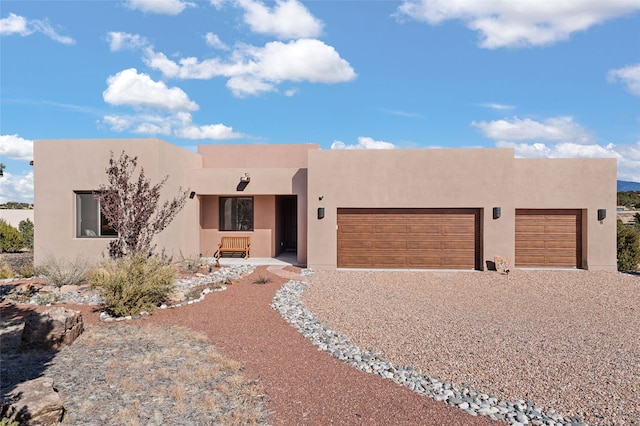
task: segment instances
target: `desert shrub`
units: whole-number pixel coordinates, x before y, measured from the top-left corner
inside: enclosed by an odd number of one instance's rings
[[[55,286],[59,288],[65,285],[76,285],[87,280],[93,266],[88,260],[79,258],[73,261],[68,261],[51,257],[41,264],[36,270],[37,274],[46,278]]]
[[[21,277],[26,278],[30,278],[34,276],[35,275],[35,271],[32,263],[22,265],[17,272]]]
[[[7,263],[3,261],[0,265],[0,279],[4,279],[13,278],[14,276],[13,272]]]
[[[49,292],[51,293],[39,294],[37,295],[34,300],[35,304],[42,306],[53,304],[59,301],[61,296],[57,293]]]
[[[117,259],[105,260],[94,273],[91,279],[91,285],[99,290],[107,311],[111,315],[119,316],[136,315],[143,311],[152,312],[161,304],[166,301],[174,290],[175,270],[167,261],[158,256],[149,256],[143,253],[136,253]]]
[[[19,231],[4,220],[0,219],[0,251],[3,252],[15,253],[20,251],[24,247],[25,243],[23,237]]]
[[[19,226],[18,224],[18,229],[23,238],[24,242],[24,247],[33,252],[34,244],[34,225],[32,221],[28,218],[19,222]]]
[[[260,275],[258,278],[253,281],[253,284],[266,284],[270,282],[271,282],[271,278]]]
[[[627,225],[618,220],[617,225],[617,265],[619,271],[633,271],[637,270],[640,263],[640,230],[631,225]]]

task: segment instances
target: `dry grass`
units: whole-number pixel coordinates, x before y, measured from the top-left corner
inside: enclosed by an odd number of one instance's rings
[[[62,393],[74,393],[76,403],[65,402],[71,424],[81,424],[96,418],[103,407],[118,407],[112,418],[117,424],[130,425],[145,424],[161,406],[165,424],[181,424],[183,419],[197,419],[198,424],[267,424],[267,414],[261,389],[242,375],[240,362],[225,358],[209,345],[206,336],[183,329],[172,327],[142,327],[124,324],[113,326],[89,326],[81,337],[71,346],[56,355],[57,362],[48,370],[46,375],[54,378]],[[81,356],[87,352],[100,352],[100,357]],[[83,375],[69,375],[70,370],[82,371]],[[89,396],[97,400],[88,402]]]

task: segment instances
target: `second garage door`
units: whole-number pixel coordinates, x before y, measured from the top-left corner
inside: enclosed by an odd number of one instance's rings
[[[582,217],[581,210],[573,209],[516,209],[515,236],[515,266],[524,267],[561,267],[580,268],[582,256]]]
[[[341,268],[418,268],[441,269],[479,269],[480,260],[480,217],[478,209],[365,209],[343,208],[337,211],[337,266]]]

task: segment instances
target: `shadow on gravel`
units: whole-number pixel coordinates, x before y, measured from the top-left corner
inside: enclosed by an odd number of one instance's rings
[[[55,357],[55,352],[33,351],[20,352],[20,348],[22,333],[24,326],[24,318],[34,310],[15,306],[1,306],[0,311],[0,397],[3,401],[7,395],[11,393],[18,384],[42,376],[49,363]]]

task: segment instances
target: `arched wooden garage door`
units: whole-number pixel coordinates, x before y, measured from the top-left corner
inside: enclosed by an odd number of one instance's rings
[[[515,234],[515,266],[522,267],[563,267],[578,268],[582,267],[582,210],[574,209],[516,209]]]
[[[342,208],[337,210],[337,266],[341,268],[384,268],[479,269],[480,261],[480,215],[478,209],[364,209]]]

